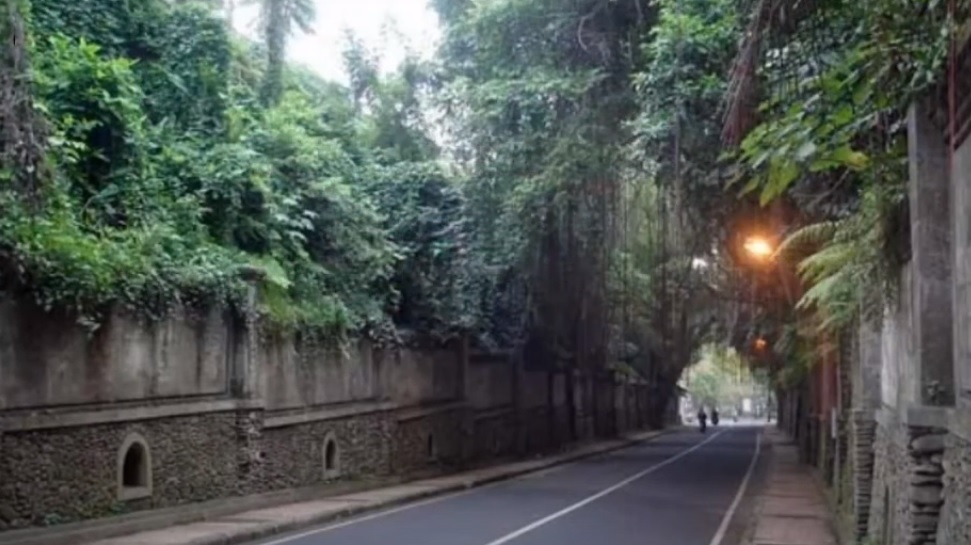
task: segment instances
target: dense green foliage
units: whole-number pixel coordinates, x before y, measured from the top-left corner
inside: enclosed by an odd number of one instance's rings
[[[705,289],[722,277],[712,249],[722,233],[718,218],[727,199],[719,189],[716,114],[739,27],[731,0],[629,1],[504,0],[499,2],[435,1],[446,36],[434,63],[410,58],[393,74],[380,74],[378,54],[351,36],[343,53],[352,85],[346,89],[283,62],[289,35],[312,31],[313,5],[303,0],[261,2],[261,44],[242,41],[213,10],[220,2],[98,0],[98,9],[62,0],[33,0],[27,14],[32,67],[24,67],[36,111],[47,123],[45,155],[50,174],[34,200],[16,185],[4,186],[0,198],[10,211],[0,222],[5,289],[30,293],[46,307],[67,307],[93,327],[107,308],[120,303],[154,318],[182,305],[244,305],[247,282],[258,272],[259,311],[272,326],[341,335],[391,324],[429,335],[471,330],[487,346],[520,349],[530,362],[555,367],[634,367],[669,391],[717,313]],[[433,138],[430,116],[437,113],[442,138]]]
[[[804,288],[795,309],[784,304],[766,308],[779,357],[795,367],[806,367],[819,360],[819,353],[833,345],[832,339],[864,319],[880,319],[887,308],[895,304],[902,266],[909,258],[906,121],[908,108],[943,83],[954,34],[954,20],[967,20],[968,2],[905,2],[878,0],[870,2],[781,2],[755,13],[736,65],[729,101],[732,105],[725,135],[740,144],[736,156],[741,191],[755,193],[762,203],[783,203],[793,211],[777,228],[784,239],[775,257],[778,266],[798,272]],[[792,371],[790,380],[798,380],[799,371]]]
[[[256,267],[262,272],[261,309],[271,324],[340,333],[379,324],[397,307],[401,290],[425,315],[421,319],[436,326],[458,316],[440,311],[448,302],[427,300],[434,292],[448,298],[447,288],[417,286],[405,276],[446,269],[460,235],[422,216],[404,217],[386,213],[402,203],[388,199],[393,187],[405,193],[414,211],[447,208],[453,216],[460,202],[450,182],[429,156],[408,156],[409,163],[388,161],[380,143],[385,118],[360,115],[346,90],[290,69],[277,103],[267,109],[260,101],[267,67],[249,45],[236,40],[206,5],[104,0],[98,9],[58,0],[36,0],[29,11],[34,103],[49,125],[47,161],[52,170],[39,210],[30,209],[14,186],[4,186],[1,197],[6,212],[0,222],[6,287],[32,293],[44,307],[66,306],[92,327],[111,304],[121,303],[154,317],[179,304],[242,304],[246,284],[240,272]]]
[[[497,304],[483,315],[491,316],[493,337],[500,342],[520,338],[530,359],[565,368],[599,365],[608,360],[624,360],[669,391],[700,337],[690,296],[697,280],[691,258],[710,252],[710,231],[699,229],[696,237],[685,232],[687,216],[698,211],[683,198],[681,181],[702,193],[702,183],[717,184],[690,171],[675,177],[670,142],[677,129],[703,119],[709,124],[717,120],[702,109],[720,100],[719,86],[731,58],[733,15],[727,2],[611,2],[591,0],[581,2],[513,0],[487,3],[441,0],[436,4],[445,24],[446,38],[441,53],[444,88],[440,95],[450,120],[453,152],[470,174],[465,185],[471,229],[470,250],[490,273],[478,282]],[[709,163],[718,157],[704,122],[684,131],[692,136],[691,152],[707,149]],[[679,64],[678,48],[688,50],[688,63]],[[665,208],[668,201],[678,201],[679,209]],[[693,165],[702,159],[687,157]]]
[[[36,122],[45,175],[1,186],[0,252],[4,289],[32,295],[46,307],[68,308],[92,327],[116,303],[155,318],[185,305],[247,306],[247,282],[258,283],[258,310],[267,326],[329,336],[407,329],[431,337],[470,331],[486,347],[513,349],[531,364],[561,369],[634,369],[658,386],[658,413],[696,350],[727,317],[733,284],[729,260],[717,250],[727,237],[738,200],[724,191],[719,136],[722,99],[742,22],[734,0],[435,0],[445,35],[435,60],[408,58],[394,73],[381,74],[378,54],[350,35],[343,53],[351,84],[347,89],[283,62],[290,35],[313,30],[314,4],[306,0],[261,1],[260,44],[238,37],[214,10],[219,1],[103,0],[81,4],[64,0],[34,0],[24,13],[31,42],[22,53],[32,60],[9,85],[31,95],[35,121],[19,118],[18,128]],[[23,171],[23,157],[5,156],[5,165]]]

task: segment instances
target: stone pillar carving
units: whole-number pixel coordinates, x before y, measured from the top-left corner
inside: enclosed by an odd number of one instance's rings
[[[942,493],[944,472],[942,463],[945,446],[946,430],[933,428],[910,427],[910,440],[908,451],[911,472],[908,494],[911,506],[910,510],[908,543],[912,545],[933,545],[936,541],[937,530],[944,498]]]

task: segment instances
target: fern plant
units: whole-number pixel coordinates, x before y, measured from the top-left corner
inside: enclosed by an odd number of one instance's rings
[[[798,303],[797,308],[816,312],[819,331],[836,331],[848,325],[861,315],[870,317],[883,312],[885,308],[896,300],[897,285],[902,262],[893,250],[895,239],[900,235],[894,225],[896,213],[905,202],[901,183],[871,184],[864,185],[858,211],[845,219],[815,223],[803,227],[790,234],[780,246],[778,253],[783,259],[798,260],[798,272],[808,287]]]

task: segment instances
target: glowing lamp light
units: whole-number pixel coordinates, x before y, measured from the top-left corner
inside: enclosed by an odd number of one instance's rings
[[[773,249],[770,243],[765,239],[761,237],[748,237],[744,244],[744,249],[751,255],[761,258],[765,258],[771,256],[773,253]]]
[[[767,345],[767,341],[762,338],[760,338],[755,341],[755,346],[757,350],[761,351],[765,349]]]

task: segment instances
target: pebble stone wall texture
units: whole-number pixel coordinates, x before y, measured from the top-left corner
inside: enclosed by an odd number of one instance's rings
[[[855,531],[855,538],[861,541],[868,533],[868,523],[873,491],[874,455],[874,444],[876,425],[872,411],[854,410],[852,414],[851,426],[852,426],[850,451],[853,480],[853,507]]]
[[[952,433],[948,437],[943,458],[944,480],[944,496],[946,500],[941,512],[938,530],[937,545],[971,544],[971,443]]]
[[[566,441],[566,412],[556,410],[557,437],[550,436],[548,408],[536,407],[519,412],[502,411],[477,415],[461,405],[409,416],[409,410],[385,410],[362,415],[286,425],[267,425],[268,415],[261,410],[244,410],[106,424],[27,431],[5,431],[0,446],[0,531],[35,525],[50,525],[141,510],[324,483],[333,480],[401,474],[434,467],[457,468],[467,462],[549,450]],[[147,498],[123,501],[118,496],[118,457],[122,444],[134,433],[144,438],[150,453],[153,493]],[[328,437],[337,441],[338,472],[325,472],[324,450]],[[517,446],[517,429],[524,435]]]
[[[872,494],[871,513],[869,519],[869,536],[874,543],[888,544],[895,543],[895,536],[902,535],[897,526],[898,521],[902,518],[898,490],[900,486],[897,476],[905,474],[904,467],[905,458],[900,449],[895,435],[896,429],[890,429],[882,424],[877,426],[874,445],[875,460],[874,473],[874,485]]]
[[[264,417],[263,411],[238,411],[235,420],[236,456],[237,490],[239,494],[255,493],[264,489],[264,470],[266,459],[262,439],[263,435]]]
[[[876,458],[873,499],[870,523],[870,535],[877,543],[915,545],[934,545],[937,541],[937,531],[944,499],[943,491],[944,471],[943,462],[946,432],[940,429],[897,425],[888,430],[881,424],[878,428],[875,450]]]
[[[433,466],[456,466],[462,464],[463,444],[472,437],[472,423],[464,410],[454,409],[435,413],[415,418],[407,418],[398,420],[394,433],[393,450],[393,460],[395,472],[406,473]]]
[[[509,456],[515,453],[517,432],[519,427],[515,413],[510,410],[480,415],[474,418],[474,432],[472,440],[472,450],[471,457],[475,459],[499,458]]]
[[[154,507],[162,507],[234,495],[237,491],[237,475],[235,413],[229,412],[126,423],[21,432],[6,432],[3,437],[3,455],[0,459],[0,529],[61,523]],[[117,482],[118,452],[126,438],[133,433],[140,434],[148,443],[153,475],[153,494],[148,498],[127,502],[119,502]]]
[[[264,429],[262,433],[264,457],[263,472],[266,490],[271,490],[319,484],[333,480],[386,475],[392,471],[390,449],[394,415],[386,411],[360,416],[292,425],[283,427]],[[325,472],[325,443],[328,438],[334,438],[337,446],[337,469],[335,473]]]
[[[908,453],[912,470],[908,491],[913,513],[908,534],[908,543],[915,545],[932,545],[936,543],[936,537],[941,510],[944,500],[943,493],[943,458],[946,434],[945,430],[925,428],[910,428],[910,441]]]

